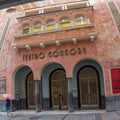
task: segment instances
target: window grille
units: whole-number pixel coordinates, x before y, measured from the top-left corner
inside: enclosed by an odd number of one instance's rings
[[[112,14],[115,22],[117,26],[119,32],[120,34],[120,14],[119,10],[115,4],[114,2],[109,2],[108,4]]]
[[[6,32],[7,33],[10,22],[10,17],[6,22],[5,26],[4,26],[0,40],[0,50],[1,48],[6,36]]]

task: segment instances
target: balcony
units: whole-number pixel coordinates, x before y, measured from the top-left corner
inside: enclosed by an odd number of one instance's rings
[[[44,48],[49,45],[54,45],[59,46],[66,42],[72,42],[73,44],[77,44],[78,41],[85,40],[89,40],[92,42],[94,42],[97,38],[98,35],[97,34],[95,26],[93,23],[92,16],[93,12],[91,9],[79,10],[78,12],[78,9],[84,8],[88,8],[91,6],[88,4],[88,0],[84,0],[84,1],[77,2],[64,4],[56,6],[58,8],[62,7],[62,10],[65,10],[64,13],[65,18],[59,17],[58,16],[56,20],[52,19],[54,21],[42,22],[44,21],[44,17],[47,17],[48,20],[52,20],[51,19],[49,14],[45,16],[44,15],[31,17],[29,16],[30,14],[27,16],[25,14],[30,11],[31,12],[34,14],[38,14],[39,12],[39,15],[44,13],[44,14],[48,13],[47,12],[45,13],[44,12],[46,8],[47,7],[40,9],[42,8],[37,9],[31,10],[25,11],[27,12],[23,15],[25,16],[17,19],[20,20],[22,20],[24,24],[24,20],[28,21],[29,24],[29,19],[30,17],[32,21],[37,20],[39,24],[38,24],[37,28],[35,28],[36,24],[32,23],[30,24],[32,25],[26,24],[28,25],[27,29],[25,28],[26,31],[24,33],[22,28],[17,32],[19,33],[14,36],[15,40],[12,46],[14,50],[18,51],[21,49],[26,48],[27,50],[31,50],[32,47],[38,47]],[[75,17],[70,19],[70,18],[68,17],[72,15],[71,14],[70,12],[72,12],[72,14],[77,13],[72,17]],[[59,13],[52,13],[55,14],[51,17],[57,16],[55,15],[59,16]],[[48,8],[53,10],[52,8],[56,7],[54,6]],[[81,8],[79,8],[80,6],[81,4]],[[62,12],[62,14],[60,16],[64,14]],[[73,11],[70,10],[73,9]],[[40,22],[39,20],[40,17]],[[69,11],[69,15],[68,14]]]
[[[85,29],[90,28],[94,28],[94,24],[85,24],[87,25],[76,26],[72,26],[64,28],[60,28],[60,27],[56,29],[50,30],[48,30],[42,29],[42,31],[36,32],[33,31],[31,27],[30,29],[32,30],[30,32],[26,34],[22,34],[22,32],[20,29],[19,33],[14,36],[15,39],[23,37],[31,36],[36,35],[41,35],[45,34],[50,33],[60,32],[70,30],[81,29],[85,28],[83,29],[87,28]]]
[[[28,34],[24,34],[24,35],[20,33],[20,34],[15,35],[15,41],[12,45],[12,46],[15,51],[19,51],[21,49],[25,49],[30,50],[35,47],[45,48],[50,45],[53,45],[60,46],[64,43],[71,42],[74,44],[78,44],[76,43],[82,40],[88,40],[92,42],[94,42],[97,38],[98,35],[95,29],[94,24],[90,24],[90,23],[85,25],[79,26],[74,25],[66,28],[61,28],[57,27],[59,28],[52,30],[47,30],[43,29],[45,30],[38,32],[32,32],[32,29],[31,32]],[[62,37],[61,35],[62,33]],[[75,34],[72,34],[73,33]]]

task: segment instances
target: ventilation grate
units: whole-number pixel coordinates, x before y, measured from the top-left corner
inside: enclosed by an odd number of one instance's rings
[[[114,20],[116,24],[120,34],[120,14],[119,10],[115,4],[114,2],[109,2],[108,4],[112,14],[114,18]]]

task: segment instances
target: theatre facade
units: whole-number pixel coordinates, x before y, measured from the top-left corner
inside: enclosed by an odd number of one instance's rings
[[[77,110],[84,110],[103,109],[107,111],[113,111],[120,110],[120,40],[120,4],[119,0],[112,1],[108,0],[91,1],[86,0],[84,1],[79,1],[45,7],[34,9],[28,9],[23,13],[19,13],[13,8],[8,8],[10,9],[0,11],[0,26],[1,30],[0,53],[0,111],[4,111],[3,103],[5,102],[4,93],[9,93],[13,95],[12,104],[12,110],[34,109],[38,112],[44,110],[67,110],[70,112]]]

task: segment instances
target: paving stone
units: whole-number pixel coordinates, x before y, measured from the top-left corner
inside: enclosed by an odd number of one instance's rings
[[[87,112],[79,112],[79,111],[71,113],[67,112],[59,111],[48,112],[50,111],[46,112],[48,111],[38,113],[30,111],[31,112],[27,111],[23,112],[25,111],[16,111],[18,112],[13,112],[13,116],[12,117],[8,117],[7,118],[6,113],[4,113],[0,114],[0,120],[120,120],[120,111],[114,112],[103,112],[99,111],[101,112],[98,111],[96,114],[94,111],[92,113],[91,111]]]
[[[102,120],[101,114],[95,114],[95,116],[96,120]]]

